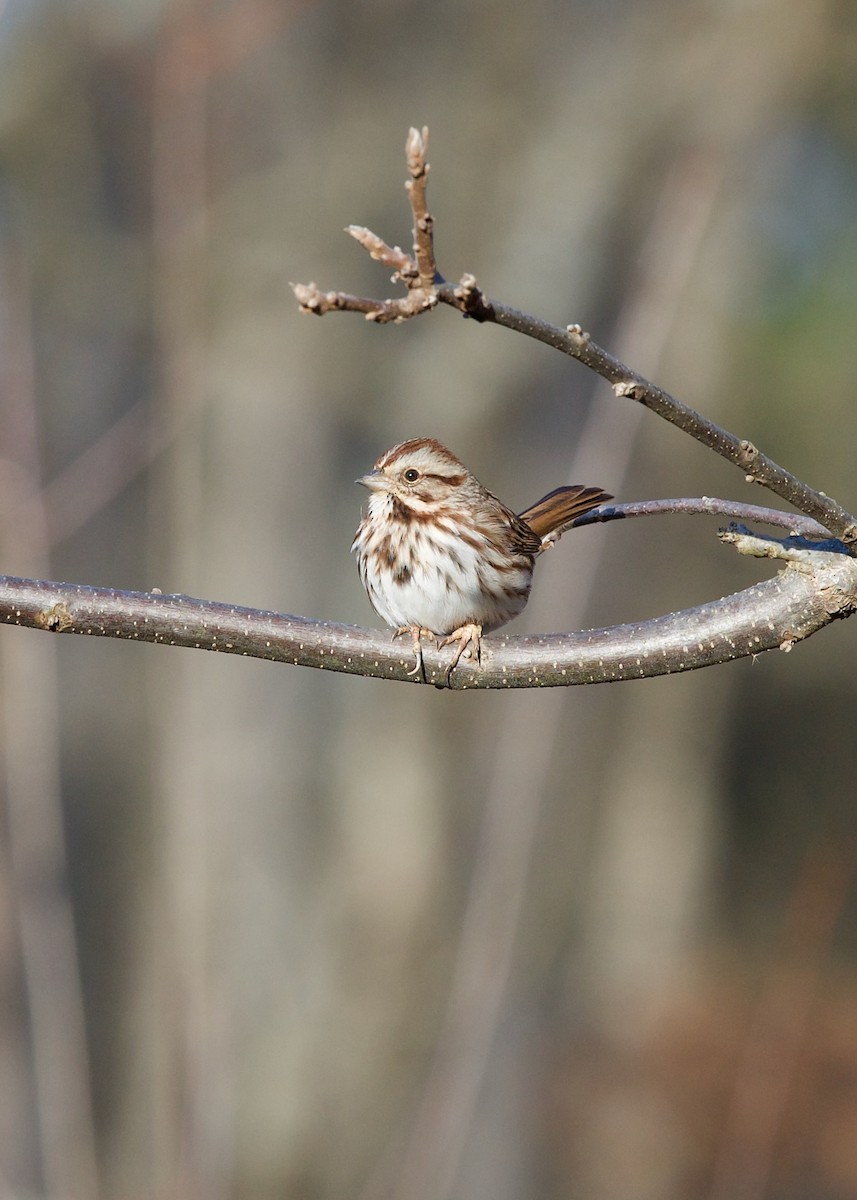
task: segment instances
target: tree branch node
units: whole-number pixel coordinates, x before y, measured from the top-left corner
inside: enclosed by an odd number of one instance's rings
[[[643,388],[639,381],[633,378],[620,380],[613,385],[613,390],[615,395],[620,398],[625,398],[640,401],[643,397]]]

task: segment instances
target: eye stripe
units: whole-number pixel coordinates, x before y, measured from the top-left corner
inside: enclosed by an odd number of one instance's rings
[[[465,482],[465,475],[446,475],[429,473],[425,473],[422,478],[440,481],[450,486],[455,487],[459,486]]]

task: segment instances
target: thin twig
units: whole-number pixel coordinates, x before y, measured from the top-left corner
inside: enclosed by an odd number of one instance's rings
[[[713,497],[687,497],[626,502],[602,506],[574,520],[571,524],[560,528],[560,534],[569,528],[624,519],[662,515],[709,515],[726,516],[733,520],[765,523],[807,538],[829,539],[829,531],[818,522],[802,514]]]
[[[397,278],[407,279],[414,276],[414,261],[399,246],[391,247],[379,237],[363,226],[353,224],[346,227],[346,231],[365,248],[372,258],[393,269]]]
[[[424,126],[421,132],[411,127],[406,142],[406,156],[410,177],[406,186],[414,218],[414,251],[420,288],[427,294],[433,293],[437,276],[433,242],[433,218],[427,208],[426,192],[430,168],[427,159],[429,128]]]

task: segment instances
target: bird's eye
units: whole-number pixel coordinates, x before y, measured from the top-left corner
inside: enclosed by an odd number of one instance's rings
[[[403,479],[409,483],[415,483],[419,478],[419,471],[414,468],[410,468],[403,472]]]

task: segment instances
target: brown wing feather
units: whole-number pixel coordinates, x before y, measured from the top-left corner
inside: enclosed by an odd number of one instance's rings
[[[542,539],[562,526],[589,511],[615,498],[598,487],[589,487],[581,485],[572,485],[556,488],[536,503],[519,514],[520,518]]]

